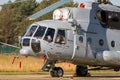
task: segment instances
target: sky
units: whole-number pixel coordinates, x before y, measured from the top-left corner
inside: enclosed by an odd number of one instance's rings
[[[0,5],[3,4],[7,3],[9,0],[0,0]],[[39,2],[40,1],[42,0],[35,0]],[[13,2],[16,0],[11,0]],[[23,0],[21,0],[21,1],[22,1]]]
[[[120,0],[109,0],[115,5],[120,6]],[[9,0],[0,0],[0,5],[3,4],[7,3]],[[91,1],[95,1],[93,0],[73,0],[76,2],[80,2]],[[39,2],[42,0],[35,0]],[[14,1],[16,0],[12,0],[10,1]]]

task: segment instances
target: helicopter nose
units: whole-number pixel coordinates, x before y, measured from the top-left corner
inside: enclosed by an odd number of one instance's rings
[[[24,48],[20,50],[20,54],[23,55],[29,55],[30,51],[28,49],[24,49]]]
[[[26,56],[33,55],[31,56],[36,55],[37,52],[38,54],[41,50],[41,46],[40,41],[41,40],[35,39],[24,38],[21,43],[22,47],[21,51],[20,49],[20,54],[22,55],[26,55],[24,56],[28,55]]]

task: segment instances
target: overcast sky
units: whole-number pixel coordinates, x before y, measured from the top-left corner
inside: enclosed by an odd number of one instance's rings
[[[114,4],[120,6],[120,0],[109,0]],[[80,2],[91,1],[95,1],[93,0],[73,0],[76,2]],[[3,4],[8,2],[10,0],[0,0],[0,4]],[[39,2],[42,0],[35,0]],[[14,1],[16,0],[12,0],[10,1]]]

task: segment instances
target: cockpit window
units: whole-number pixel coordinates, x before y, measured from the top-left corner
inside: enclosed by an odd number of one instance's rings
[[[45,40],[49,42],[53,42],[54,35],[55,33],[55,29],[49,28],[48,29],[44,38],[44,40]]]
[[[65,38],[65,30],[59,29],[57,33],[56,40],[55,38],[55,43],[64,44],[66,43]]]
[[[40,38],[40,40],[43,36],[45,32],[46,28],[46,27],[39,26],[39,27],[36,32],[34,36],[35,37]]]
[[[31,37],[35,31],[37,27],[36,25],[33,25],[27,32],[25,36],[27,37]]]

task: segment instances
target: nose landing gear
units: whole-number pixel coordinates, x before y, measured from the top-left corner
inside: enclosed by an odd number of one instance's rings
[[[63,69],[60,67],[55,67],[55,65],[56,61],[52,60],[47,60],[43,67],[42,68],[43,71],[50,71],[50,75],[53,77],[62,77],[64,73]]]
[[[64,74],[64,72],[62,68],[60,67],[55,67],[50,71],[50,75],[53,77],[62,77]]]

